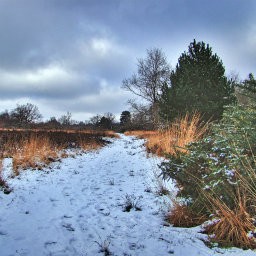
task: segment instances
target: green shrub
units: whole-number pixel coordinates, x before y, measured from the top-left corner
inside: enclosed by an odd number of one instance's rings
[[[162,176],[166,179],[171,178],[176,180],[179,191],[178,196],[186,199],[187,205],[191,207],[195,211],[209,214],[206,199],[203,192],[206,191],[212,195],[220,199],[232,209],[236,204],[236,190],[239,185],[240,180],[237,174],[244,176],[248,175],[243,162],[249,161],[251,166],[255,169],[254,155],[256,152],[256,133],[255,129],[256,119],[256,109],[252,107],[251,108],[239,106],[229,106],[225,109],[221,122],[217,124],[213,124],[210,134],[200,141],[187,145],[188,153],[179,153],[174,156],[169,156],[169,161],[161,164]]]

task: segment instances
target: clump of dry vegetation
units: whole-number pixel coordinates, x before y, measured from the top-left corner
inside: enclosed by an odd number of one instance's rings
[[[213,215],[216,221],[214,221],[208,225],[205,226],[205,230],[208,234],[212,234],[211,240],[218,243],[223,246],[236,246],[244,248],[249,248],[256,249],[256,222],[255,218],[256,214],[256,174],[254,169],[256,162],[254,156],[252,163],[247,157],[242,163],[245,173],[243,173],[238,170],[235,171],[235,175],[237,180],[237,187],[233,194],[234,202],[235,202],[233,207],[228,204],[215,195],[205,191],[202,192],[208,203],[208,211],[213,212]]]
[[[183,200],[171,199],[172,207],[166,216],[166,220],[175,226],[188,227],[203,224],[204,230],[209,236],[209,242],[216,242],[222,246],[235,246],[243,248],[256,248],[256,175],[255,168],[256,164],[255,157],[255,131],[254,124],[255,116],[253,110],[237,108],[227,108],[221,123],[212,125],[201,123],[199,114],[187,115],[170,124],[167,129],[155,131],[137,131],[127,133],[145,139],[148,151],[162,155],[166,155],[169,161],[162,164],[162,177],[166,179],[172,178],[176,181],[179,188],[178,197]]]
[[[207,217],[204,215],[196,213],[184,204],[174,199],[171,199],[173,205],[170,211],[167,213],[165,217],[167,222],[171,223],[174,227],[192,227],[200,224],[207,220]]]
[[[181,227],[190,227],[197,226],[202,224],[203,232],[209,235],[209,242],[216,243],[220,246],[225,247],[230,247],[234,246],[246,249],[256,249],[256,222],[255,217],[256,211],[256,207],[255,203],[256,199],[256,185],[255,187],[256,174],[251,165],[247,165],[247,175],[245,176],[238,172],[236,174],[238,182],[238,186],[231,196],[235,203],[231,205],[228,201],[227,203],[211,190],[201,190],[202,197],[204,198],[204,205],[207,210],[208,214],[206,214],[205,210],[193,207],[193,205],[188,205],[176,200],[176,199],[171,198],[173,205],[169,212],[166,215],[166,220],[174,226]],[[194,183],[197,188],[201,182],[198,179],[198,183]]]
[[[135,130],[133,131],[126,131],[124,134],[128,136],[135,136],[139,138],[143,139],[147,138],[145,139],[152,137],[150,136],[155,136],[155,135],[157,131],[151,130],[153,131],[147,130]]]
[[[166,128],[155,131],[131,131],[124,133],[127,135],[131,135],[146,139],[146,145],[148,152],[155,153],[161,156],[165,154],[170,154],[175,155],[178,151],[185,152],[188,150],[184,147],[190,143],[198,140],[202,138],[207,131],[209,127],[208,123],[201,123],[201,115],[198,113],[196,113],[192,115],[187,114],[183,117],[176,119],[173,123],[169,124]]]
[[[205,195],[208,200],[210,210],[215,213],[214,215],[215,221],[205,226],[205,232],[211,235],[211,241],[216,242],[222,246],[235,246],[243,248],[256,248],[256,241],[253,234],[249,235],[255,228],[250,212],[248,211],[247,194],[240,191],[236,191],[236,206],[233,208],[231,207],[220,199],[215,197],[208,194]]]
[[[23,140],[21,143],[20,147],[15,150],[12,152],[13,164],[13,168],[16,175],[19,174],[19,170],[21,169],[32,168],[36,168],[40,169],[44,166],[57,159],[58,157],[58,153],[60,149],[61,148],[56,146],[46,137],[39,137],[32,135],[28,138]]]

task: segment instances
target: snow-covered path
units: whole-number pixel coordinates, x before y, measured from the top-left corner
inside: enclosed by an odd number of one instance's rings
[[[22,255],[37,256],[80,256],[109,255],[108,251],[113,255],[143,255],[148,256],[175,255],[179,256],[186,255],[256,255],[253,251],[231,250],[227,251],[221,250],[212,250],[206,247],[200,238],[205,237],[195,229],[183,229],[164,226],[161,208],[164,208],[163,198],[149,191],[154,191],[154,179],[153,171],[157,169],[160,158],[147,157],[142,140],[132,138],[121,135],[121,139],[114,139],[112,143],[97,152],[92,152],[71,158],[63,159],[62,163],[56,163],[50,168],[44,171],[25,171],[18,178],[10,179],[9,183],[14,190],[11,194],[7,195],[0,192],[0,256]],[[139,211],[133,209],[129,212],[124,211],[127,198],[138,202]],[[109,249],[103,252],[104,246]]]

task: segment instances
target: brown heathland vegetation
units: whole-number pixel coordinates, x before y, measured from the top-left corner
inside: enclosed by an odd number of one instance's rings
[[[173,123],[169,124],[166,128],[153,131],[131,131],[124,133],[127,135],[131,135],[146,139],[146,145],[148,152],[155,153],[158,155],[162,156],[166,154],[170,154],[175,155],[177,151],[186,152],[185,146],[190,143],[198,140],[203,137],[203,136],[208,130],[208,123],[202,123],[200,114],[196,113],[190,117],[188,114],[184,116],[186,117],[176,119]]]
[[[64,149],[75,148],[81,150],[92,150],[104,146],[107,142],[103,137],[116,137],[117,135],[111,131],[97,131],[87,130],[83,131],[69,130],[51,130],[27,129],[0,129],[0,159],[8,157],[13,158],[13,170],[15,175],[18,175],[21,169],[32,168],[42,169],[46,165],[67,155]]]

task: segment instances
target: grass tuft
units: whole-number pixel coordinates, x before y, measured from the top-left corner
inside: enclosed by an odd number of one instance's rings
[[[141,211],[142,209],[140,205],[140,199],[143,197],[139,196],[141,197],[135,197],[137,196],[133,195],[126,194],[124,200],[124,202],[122,206],[123,206],[123,211],[126,212],[130,212],[132,208],[133,209],[136,211]]]
[[[203,137],[204,134],[208,131],[209,125],[208,123],[201,123],[201,115],[198,113],[192,115],[186,114],[184,117],[176,119],[173,123],[169,124],[167,128],[156,131],[131,131],[124,134],[131,135],[146,139],[147,140],[146,145],[148,152],[155,153],[161,156],[168,154],[176,155],[177,151],[186,152],[185,146],[190,143],[198,140]]]
[[[246,202],[245,196],[241,197],[239,193],[239,198],[236,206],[233,210],[229,206],[219,199],[211,197],[208,197],[210,203],[213,211],[215,211],[214,218],[218,221],[214,221],[210,224],[205,227],[205,231],[210,235],[212,241],[218,243],[222,246],[226,247],[233,246],[240,247],[246,249],[251,248],[255,248],[256,242],[253,237],[248,236],[250,235],[248,234],[254,230],[253,220],[248,212]]]
[[[171,223],[174,227],[192,227],[197,226],[201,224],[207,220],[206,216],[195,213],[191,208],[186,205],[176,201],[172,199],[173,206],[170,211],[166,214],[165,218],[167,222]]]
[[[204,195],[208,202],[208,210],[214,213],[214,218],[218,220],[209,225],[205,229],[208,234],[214,234],[210,236],[212,241],[217,242],[223,246],[235,246],[247,249],[249,248],[254,249],[256,248],[255,218],[256,214],[256,185],[255,160],[253,155],[254,162],[250,162],[248,158],[243,162],[243,166],[246,171],[243,175],[237,170],[235,174],[238,181],[238,186],[234,193],[235,203],[235,207],[231,207],[213,194],[208,193],[204,191]]]

